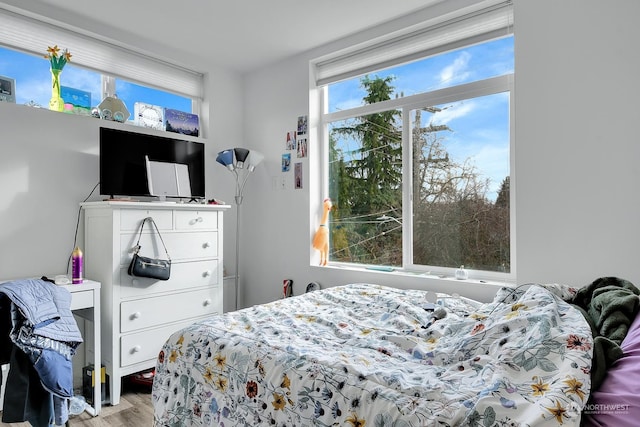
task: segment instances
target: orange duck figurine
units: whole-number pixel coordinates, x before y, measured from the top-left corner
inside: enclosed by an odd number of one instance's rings
[[[327,264],[329,245],[329,233],[327,224],[329,213],[332,208],[332,204],[331,199],[327,198],[323,202],[323,213],[320,225],[314,236],[312,243],[313,248],[320,251],[320,265],[323,266]]]

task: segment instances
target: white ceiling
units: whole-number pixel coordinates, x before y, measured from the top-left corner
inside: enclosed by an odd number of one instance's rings
[[[88,0],[1,0],[0,4],[64,23],[74,28],[106,36],[110,41],[136,47],[152,55],[182,63],[189,62],[193,67],[211,62],[244,72],[272,63],[426,7],[443,0],[195,0],[111,0],[100,2]]]

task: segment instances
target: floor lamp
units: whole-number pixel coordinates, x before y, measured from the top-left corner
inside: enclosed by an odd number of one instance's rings
[[[260,152],[243,148],[233,148],[224,150],[218,153],[216,161],[227,168],[233,174],[235,178],[236,230],[236,235],[235,282],[235,309],[238,310],[239,281],[240,229],[240,208],[242,204],[245,185],[250,174],[254,171],[256,166],[265,158]]]

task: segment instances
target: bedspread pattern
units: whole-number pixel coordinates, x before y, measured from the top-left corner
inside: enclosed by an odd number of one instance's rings
[[[213,317],[176,332],[167,341],[159,355],[153,387],[154,422],[155,426],[255,426],[262,425],[295,426],[401,427],[418,426],[506,426],[579,425],[580,411],[588,399],[593,339],[589,327],[581,314],[551,291],[537,285],[518,292],[504,288],[489,305],[456,298],[442,298],[437,301],[448,314],[435,322],[431,312],[424,309],[424,291],[395,289],[366,284],[353,284],[319,291]]]

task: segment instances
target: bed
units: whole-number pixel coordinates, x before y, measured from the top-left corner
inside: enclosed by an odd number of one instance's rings
[[[435,305],[429,303],[426,291],[398,289],[369,284],[352,284],[325,289],[209,318],[172,333],[159,353],[152,391],[155,426],[342,426],[354,427],[473,426],[578,426],[589,400],[596,343],[591,326],[580,309],[567,302],[575,297],[575,289],[557,285],[533,285],[500,289],[490,304],[441,294]]]

